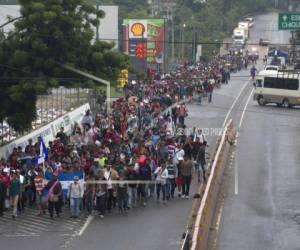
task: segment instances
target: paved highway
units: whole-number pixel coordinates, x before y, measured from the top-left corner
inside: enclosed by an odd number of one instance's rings
[[[185,231],[185,227],[192,204],[192,198],[188,200],[176,199],[165,205],[150,202],[148,207],[131,211],[126,215],[120,215],[116,213],[109,215],[103,220],[94,218],[85,224],[81,220],[77,225],[75,230],[68,220],[62,220],[55,228],[58,230],[43,230],[44,226],[34,234],[22,234],[4,233],[0,234],[0,245],[5,244],[5,250],[22,249],[49,250],[62,248],[66,249],[83,250],[105,249],[114,250],[126,249],[135,250],[178,249],[182,233]],[[243,108],[252,89],[248,71],[244,70],[233,75],[229,85],[225,85],[215,91],[213,97],[213,102],[209,105],[206,101],[201,105],[193,104],[189,105],[189,117],[187,121],[188,127],[198,127],[205,128],[209,131],[208,140],[212,150],[216,135],[216,131],[222,127],[225,119],[232,117],[237,124],[242,114]],[[254,121],[250,122],[252,130],[256,131],[255,137],[250,133],[251,140],[264,138],[264,122],[268,124],[270,132],[278,128],[272,125],[271,118],[280,123],[279,119],[286,120],[296,120],[292,115],[297,114],[296,110],[285,110],[268,107],[262,109],[252,102],[250,108],[254,110],[253,115],[264,117],[268,115],[268,119],[261,118],[261,124],[253,125]],[[267,32],[261,30],[274,20],[274,15],[266,15],[259,18],[251,35],[251,39],[257,43],[259,38]],[[222,230],[220,238],[224,240],[224,244],[220,245],[220,249],[226,248],[227,242],[231,242],[231,235],[224,235]],[[260,150],[270,141],[252,146],[251,151]],[[234,210],[226,207],[225,213],[229,215],[236,214]],[[274,136],[270,142],[282,143],[288,143],[285,139],[281,142]],[[282,161],[278,169],[284,171],[287,161]],[[193,184],[192,193],[196,191],[198,185],[194,180]],[[274,118],[281,113],[291,113],[292,116],[281,116]],[[243,134],[249,125],[244,127],[240,137],[242,145]],[[27,217],[29,222],[36,220],[32,215]],[[285,148],[283,144],[281,150],[291,150],[290,146]],[[229,222],[224,221],[225,228],[229,227]],[[249,111],[246,115],[247,123],[249,118]],[[281,173],[280,178],[285,178],[285,174]],[[262,181],[263,174],[258,175]],[[272,35],[269,27],[268,35]],[[284,127],[278,127],[283,130],[288,128]],[[256,156],[262,153],[257,151]],[[59,230],[62,226],[65,231]],[[296,138],[295,134],[289,135]],[[78,236],[80,229],[82,234]],[[251,159],[255,157],[250,154]],[[292,171],[290,174],[296,176]],[[238,247],[234,249],[245,249]],[[39,228],[37,224],[35,230]],[[233,249],[228,245],[228,249]],[[28,228],[29,232],[33,229]]]
[[[222,214],[220,230],[218,240],[218,250],[279,250],[286,249],[293,250],[300,249],[300,172],[299,167],[300,159],[299,155],[300,139],[300,113],[299,109],[287,109],[270,106],[261,107],[251,98],[247,107],[242,125],[238,136],[234,162],[232,169],[229,188]],[[261,16],[256,19],[255,27],[260,27],[260,34],[270,38],[272,43],[288,44],[289,33],[276,31],[277,18],[275,14]],[[261,27],[269,27],[269,30],[263,31]],[[249,91],[245,95],[244,99],[248,99]]]

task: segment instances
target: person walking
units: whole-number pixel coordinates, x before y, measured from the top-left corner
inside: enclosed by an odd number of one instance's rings
[[[4,216],[3,215],[5,203],[6,193],[7,195],[7,190],[5,185],[2,179],[2,175],[0,171],[0,217]]]
[[[112,169],[110,164],[107,164],[104,173],[104,177],[107,182],[107,210],[110,214],[112,207],[114,207],[115,201],[114,203],[116,187],[112,183],[112,181],[117,179],[118,177],[117,173],[116,171]]]
[[[45,214],[45,210],[43,201],[42,197],[43,183],[43,171],[40,169],[37,170],[38,174],[39,175],[35,176],[34,181],[36,193],[36,202],[38,210],[38,216],[42,216],[40,215]]]
[[[208,84],[208,90],[207,88],[208,96],[208,102],[211,103],[212,101],[212,95],[214,87],[210,81]]]
[[[126,180],[126,177],[123,172],[120,172],[119,175],[119,179],[120,183],[117,184],[117,200],[119,209],[119,213],[122,213],[128,211],[126,210],[128,206],[127,205],[127,185],[124,181]]]
[[[202,176],[205,183],[206,181],[206,169],[205,171],[206,161],[205,157],[206,153],[206,142],[205,140],[203,144],[201,144],[201,145],[198,152],[197,159],[197,164],[200,171],[202,171]],[[200,178],[200,176],[199,175],[198,178],[198,182]]]
[[[182,198],[189,198],[190,184],[191,184],[192,176],[194,165],[193,161],[190,159],[185,155],[184,157],[184,161],[180,164],[182,179],[183,177],[183,182],[182,191],[183,193]]]
[[[187,116],[187,112],[185,107],[184,105],[180,105],[178,109],[177,110],[177,114],[179,123],[183,128],[185,124],[185,117]]]
[[[133,208],[137,207],[136,206],[137,194],[137,184],[135,183],[129,183],[128,186],[128,208],[134,207]],[[136,181],[138,180],[138,176],[136,171],[133,169],[133,165],[131,162],[127,167],[125,174],[126,177],[128,181]]]
[[[155,170],[156,180],[156,187],[157,201],[159,201],[160,197],[160,193],[162,190],[163,200],[164,205],[166,202],[166,187],[168,175],[168,171],[167,171],[165,162],[163,161],[161,161],[160,166]]]
[[[93,206],[93,202],[95,194],[95,184],[93,183],[89,183],[89,181],[91,182],[95,181],[95,180],[94,176],[90,173],[87,177],[86,179],[85,190],[85,206],[86,210],[89,215],[92,214]]]
[[[95,189],[96,203],[98,214],[101,219],[105,218],[104,217],[106,206],[107,189],[107,185],[102,183],[100,183],[96,185]],[[102,181],[106,181],[106,180],[103,176],[99,176],[99,179]]]
[[[68,192],[68,197],[70,200],[70,205],[71,213],[70,217],[73,218],[78,218],[79,214],[79,212],[80,202],[83,195],[82,189],[79,182],[79,178],[78,176],[74,176],[73,182],[69,185]]]
[[[174,164],[173,163],[171,158],[169,158],[167,164],[167,170],[168,174],[167,177],[167,199],[168,201],[171,197],[173,200],[174,196],[176,185],[175,179],[177,175],[176,172],[176,168]]]
[[[13,210],[12,214],[12,218],[15,219],[17,216],[18,203],[20,192],[21,186],[19,178],[15,170],[12,170],[12,179],[10,182],[9,189],[10,199]]]
[[[57,173],[53,174],[52,178],[48,183],[46,186],[47,191],[48,189],[48,194],[46,198],[46,199],[48,202],[48,207],[50,218],[53,219],[54,208],[57,216],[58,217],[60,217],[61,209],[61,201],[62,187],[57,177]]]

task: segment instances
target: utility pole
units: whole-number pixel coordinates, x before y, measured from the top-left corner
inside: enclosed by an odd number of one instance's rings
[[[195,20],[193,15],[192,18],[192,36],[193,40],[192,45],[192,61],[195,66],[196,63],[196,37],[195,24]]]
[[[96,29],[96,41],[99,41],[99,24],[98,22]],[[99,11],[99,0],[97,0],[96,7],[97,11]]]
[[[175,60],[175,37],[174,32],[175,34],[174,27],[174,9],[175,3],[172,1],[174,0],[170,0],[166,2],[165,1],[165,6],[167,14],[168,25],[169,37],[168,41],[170,42],[171,52],[171,62],[173,63]]]

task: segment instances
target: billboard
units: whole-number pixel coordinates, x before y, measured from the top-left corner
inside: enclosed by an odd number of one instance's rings
[[[108,5],[106,6],[99,6],[99,9],[104,11],[105,13],[105,17],[101,19],[100,18],[99,35],[99,39],[108,41],[113,42],[116,44],[115,48],[118,48],[118,6]],[[13,18],[21,16],[20,11],[20,5],[0,5],[0,25],[8,21],[7,16]],[[3,27],[4,32],[6,33],[14,29],[14,25],[15,24],[11,23]],[[93,26],[92,28],[95,33],[94,35],[94,39],[96,39],[96,27]]]
[[[137,60],[145,60],[148,67],[154,66],[158,64],[164,64],[165,42],[165,19],[125,19],[123,22],[123,40],[128,40],[128,42],[124,41],[123,44],[123,52],[127,53],[133,58],[133,62]],[[136,48],[143,47],[141,46],[137,47],[137,44],[146,43],[145,59],[140,53],[136,53]]]

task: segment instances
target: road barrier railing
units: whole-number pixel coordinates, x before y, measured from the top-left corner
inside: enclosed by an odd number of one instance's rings
[[[206,250],[208,246],[209,234],[215,212],[219,192],[225,167],[229,156],[231,146],[234,145],[235,137],[235,131],[233,122],[231,119],[226,125],[222,133],[217,141],[215,153],[212,157],[209,177],[207,183],[200,186],[197,195],[202,197],[193,197],[201,199],[195,199],[192,210],[192,213],[190,217],[191,222],[188,225],[187,231],[185,235],[189,234],[190,237],[185,237],[182,242],[181,246],[181,250]]]

